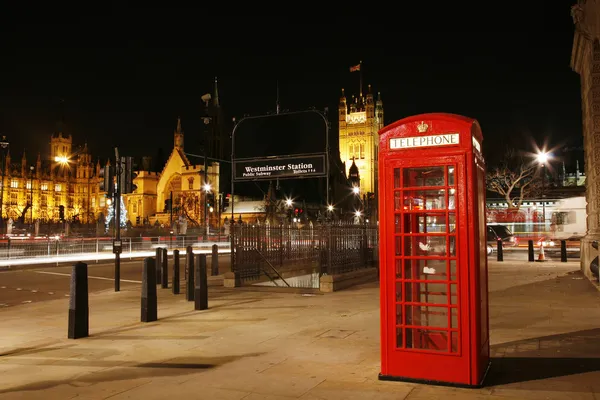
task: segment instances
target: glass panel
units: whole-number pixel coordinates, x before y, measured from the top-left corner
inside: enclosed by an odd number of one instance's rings
[[[395,239],[395,252],[396,256],[398,256],[402,255],[402,237],[400,236],[396,236]]]
[[[408,168],[404,169],[403,180],[403,187],[412,187],[435,186],[445,186],[444,167],[438,166],[433,167],[417,168]]]
[[[448,285],[444,283],[434,282],[431,283],[427,282],[405,282],[405,302],[418,302],[434,304],[448,304]]]
[[[451,352],[454,353],[458,353],[459,351],[459,332],[451,332]]]
[[[450,256],[454,257],[455,255],[456,257],[456,235],[450,235],[449,237],[450,249],[449,247]]]
[[[448,218],[448,230],[450,233],[454,233],[456,230],[456,215],[453,213],[449,213]]]
[[[449,261],[450,267],[450,280],[452,281],[456,281],[457,279],[457,261],[455,260],[451,260]]]
[[[399,191],[395,191],[394,194],[394,209],[396,210],[400,210],[402,209],[401,200],[401,192]]]
[[[421,280],[446,280],[446,271],[447,265],[445,260],[416,260],[404,260],[404,279]]]
[[[404,225],[405,233],[446,233],[449,227],[455,227],[455,218],[453,214],[450,219],[445,212],[429,212],[425,213],[414,213],[404,214]]]
[[[453,166],[449,166],[448,169],[448,186],[454,186],[455,184],[455,167]]]
[[[455,308],[451,308],[451,328],[457,329],[458,327],[459,329],[458,322],[458,310]]]
[[[402,279],[402,265],[403,261],[401,259],[397,259],[395,262],[396,266],[396,279]]]
[[[395,296],[396,302],[402,302],[402,282],[398,282],[397,280],[395,287],[396,286],[395,292]]]
[[[450,294],[451,304],[453,305],[457,305],[458,303],[458,299],[457,284],[450,284]]]
[[[396,307],[396,325],[401,325],[403,324],[402,317],[402,308],[403,308],[402,304],[397,304]]]
[[[400,170],[399,168],[395,168],[394,171],[394,188],[399,188],[400,186]]]
[[[403,339],[402,341],[403,335],[403,328],[396,328],[396,347],[398,348],[402,348],[403,346]]]
[[[418,236],[409,236],[405,237],[405,255],[412,256],[447,256],[448,254],[446,243],[446,236],[427,236],[422,235]]]
[[[401,233],[401,216],[400,214],[396,214],[395,217],[395,233]]]
[[[404,210],[423,210],[442,209],[446,209],[445,202],[445,196],[446,192],[444,188],[437,190],[418,190],[404,191],[403,202]]]
[[[449,332],[440,330],[418,329],[406,329],[406,348],[420,349],[434,351],[448,351],[448,338]]]
[[[455,189],[451,189],[449,190],[448,203],[448,209],[451,210],[455,210],[456,208],[456,202]]]
[[[448,308],[444,307],[420,305],[405,305],[405,311],[406,325],[442,328],[448,328]]]

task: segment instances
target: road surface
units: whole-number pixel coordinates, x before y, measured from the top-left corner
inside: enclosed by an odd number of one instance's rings
[[[9,271],[0,271],[0,307],[8,307],[35,302],[47,301],[69,296],[70,288],[71,266],[67,265],[54,266],[40,265],[39,268],[25,268]],[[114,262],[108,263],[88,263],[88,287],[90,293],[114,289]],[[143,260],[121,261],[121,288],[124,289],[128,287],[141,285]],[[226,254],[219,257],[219,268],[221,273],[229,270],[230,256]],[[181,282],[184,282],[184,273],[185,257],[180,257],[180,270]],[[172,276],[172,259],[169,259],[169,276]],[[211,256],[207,256],[207,268],[210,272]]]

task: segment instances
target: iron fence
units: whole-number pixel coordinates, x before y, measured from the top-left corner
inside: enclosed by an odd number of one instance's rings
[[[30,259],[34,262],[38,260],[78,254],[83,255],[89,255],[93,260],[93,255],[112,254],[113,250],[112,243],[113,239],[109,237],[83,238],[66,238],[50,237],[38,239],[24,237],[26,238],[9,238],[0,240],[0,261]],[[157,237],[136,237],[122,238],[122,257],[130,256],[135,257],[136,253],[153,250],[159,247],[171,249],[184,249],[188,246],[198,249],[208,249],[214,244],[218,244],[220,248],[230,246],[225,237],[211,237],[212,240],[204,241],[199,236],[159,236]]]
[[[377,226],[336,223],[331,224],[303,225],[294,224],[273,226],[252,224],[233,225],[233,238],[232,242],[234,250],[232,268],[243,282],[255,284],[318,288],[320,276],[344,273],[377,265],[378,245],[378,233]]]

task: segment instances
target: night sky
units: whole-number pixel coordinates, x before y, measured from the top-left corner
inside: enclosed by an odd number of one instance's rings
[[[537,2],[544,10],[534,11],[534,4],[504,3],[505,9],[471,9],[467,16],[456,10],[442,27],[434,22],[447,15],[441,10],[435,20],[410,10],[394,19],[379,20],[381,11],[365,19],[359,16],[313,19],[246,16],[210,16],[205,12],[152,12],[153,19],[138,11],[135,19],[120,12],[87,19],[69,18],[21,23],[8,19],[2,27],[0,74],[0,132],[9,138],[13,159],[26,150],[32,163],[39,152],[47,156],[49,138],[60,116],[59,101],[64,98],[66,127],[77,145],[87,142],[95,157],[109,157],[117,144],[124,155],[156,155],[157,148],[171,149],[177,116],[181,116],[187,143],[201,132],[202,95],[213,90],[214,77],[218,76],[220,99],[228,118],[264,114],[275,110],[278,81],[281,107],[292,111],[329,107],[333,128],[337,129],[337,106],[342,86],[348,94],[358,94],[358,73],[349,73],[349,67],[363,61],[365,91],[367,83],[382,94],[386,125],[411,114],[427,112],[452,112],[478,118],[484,133],[484,152],[489,164],[495,163],[504,145],[531,151],[531,139],[541,145],[546,137],[550,146],[578,147],[582,144],[579,76],[569,68],[573,31],[570,7],[574,1]]]

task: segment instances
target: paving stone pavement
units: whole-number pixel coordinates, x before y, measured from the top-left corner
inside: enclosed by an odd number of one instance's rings
[[[329,294],[305,295],[293,293],[210,287],[209,310],[196,311],[183,295],[174,296],[169,289],[159,289],[159,320],[151,323],[140,323],[140,287],[130,287],[118,293],[107,291],[90,295],[90,337],[74,340],[67,339],[68,298],[0,309],[0,399],[161,399],[179,397],[190,399],[301,399],[305,400],[328,399],[593,399],[600,395],[600,325],[599,292],[578,272],[578,263],[490,263],[490,316],[492,367],[484,389],[460,389],[411,383],[379,381],[379,290],[376,282]]]

